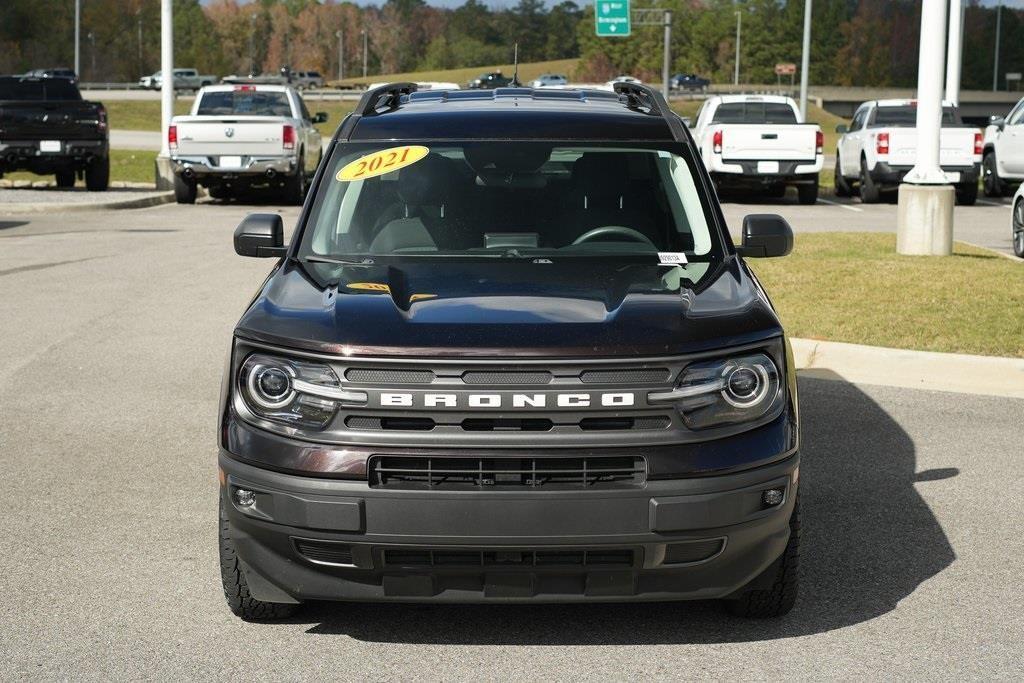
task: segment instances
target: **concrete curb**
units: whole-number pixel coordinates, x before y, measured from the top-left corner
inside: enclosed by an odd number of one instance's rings
[[[1024,359],[906,350],[794,338],[792,342],[795,364],[801,376],[825,379],[840,379],[856,383],[1015,398],[1024,398]]]
[[[129,209],[150,207],[169,203],[174,201],[174,194],[171,190],[140,197],[108,202],[73,202],[19,203],[0,204],[0,215],[9,215],[43,213],[56,213]]]

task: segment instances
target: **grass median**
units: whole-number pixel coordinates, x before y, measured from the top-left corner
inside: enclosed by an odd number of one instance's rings
[[[790,336],[898,348],[1001,356],[1024,357],[1024,266],[985,249],[956,242],[951,257],[912,257],[895,254],[895,235],[882,233],[806,233],[797,235],[793,254],[782,259],[752,259],[748,261],[768,290]]]

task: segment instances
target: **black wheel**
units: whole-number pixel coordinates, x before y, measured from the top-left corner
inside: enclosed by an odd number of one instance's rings
[[[866,159],[862,158],[860,166],[860,196],[863,203],[869,204],[878,203],[880,199],[880,191],[877,185],[873,181],[867,168]]]
[[[56,183],[58,188],[70,188],[74,186],[75,182],[75,173],[72,169],[68,171],[60,171],[56,172]]]
[[[805,184],[797,185],[798,196],[798,200],[801,205],[811,205],[816,204],[819,192],[819,185],[817,181],[812,184]]]
[[[798,496],[790,521],[790,537],[783,554],[752,582],[755,585],[762,581],[770,582],[771,588],[746,590],[738,599],[730,600],[728,604],[730,611],[737,616],[759,618],[771,618],[783,616],[793,608],[798,592],[799,572],[800,520],[800,504]]]
[[[975,204],[978,196],[978,185],[976,181],[973,183],[969,183],[962,185],[956,187],[956,202],[958,205],[971,206]]]
[[[1024,258],[1024,198],[1017,201],[1014,207],[1012,221],[1012,227],[1013,231],[1012,236],[1014,254],[1020,258]]]
[[[197,196],[197,186],[194,180],[190,181],[175,173],[174,180],[174,190],[176,202],[180,204],[194,204]]]
[[[847,179],[842,175],[839,155],[837,149],[834,177],[835,196],[840,197],[851,197],[855,192]]]
[[[302,205],[305,198],[307,187],[306,177],[304,163],[304,156],[299,156],[297,171],[294,175],[287,177],[284,183],[284,192],[286,201],[295,204]]]
[[[85,179],[87,191],[106,191],[109,186],[110,168],[109,157],[102,157],[104,158],[94,160],[85,170]]]
[[[234,546],[229,534],[229,523],[224,508],[223,496],[221,496],[219,507],[219,551],[220,567],[223,589],[228,606],[235,615],[246,620],[270,620],[287,618],[293,615],[299,606],[294,604],[270,603],[259,600],[251,596],[245,577],[241,570]]]
[[[984,155],[982,163],[983,189],[985,196],[990,197],[1004,197],[1007,193],[1007,187],[1005,182],[999,177],[995,154],[995,151],[989,151]]]

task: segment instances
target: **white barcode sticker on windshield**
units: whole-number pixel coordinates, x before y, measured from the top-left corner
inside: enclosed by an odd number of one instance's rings
[[[687,265],[687,259],[685,253],[681,252],[658,252],[659,260],[659,265],[667,265],[671,266],[678,265]]]

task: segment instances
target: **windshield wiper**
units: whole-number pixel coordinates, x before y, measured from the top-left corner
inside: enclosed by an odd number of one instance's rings
[[[354,259],[330,257],[314,255],[308,255],[303,259],[308,262],[321,263],[348,265],[373,265],[375,261],[371,258]]]

